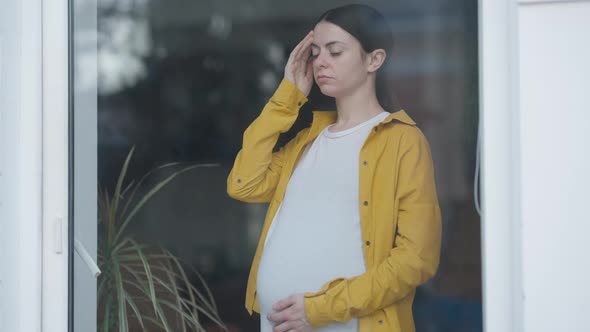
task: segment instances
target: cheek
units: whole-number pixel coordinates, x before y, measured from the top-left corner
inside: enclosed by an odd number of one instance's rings
[[[352,82],[363,76],[364,69],[361,63],[356,59],[349,59],[351,58],[345,59],[344,58],[338,60],[334,65],[334,66],[340,75],[338,76],[346,79],[346,81]]]
[[[362,59],[361,59],[350,52],[347,53],[342,55],[334,59],[334,63],[341,68],[346,68],[346,71],[350,72],[354,72],[358,71],[361,66],[362,68]]]

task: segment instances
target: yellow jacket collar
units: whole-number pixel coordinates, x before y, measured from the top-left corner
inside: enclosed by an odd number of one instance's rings
[[[313,119],[311,128],[311,132],[321,131],[322,130],[329,125],[335,123],[337,116],[337,111],[313,111]],[[383,120],[382,120],[380,124],[386,124],[396,120],[409,125],[417,125],[411,118],[404,110],[400,110],[391,114]]]

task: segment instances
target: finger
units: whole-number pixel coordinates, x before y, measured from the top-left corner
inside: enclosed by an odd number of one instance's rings
[[[311,58],[307,61],[307,65],[305,74],[307,78],[312,79],[313,79],[313,62]]]
[[[311,54],[311,50],[310,49],[313,42],[313,34],[310,32],[302,42],[300,46],[301,46],[298,50],[294,57],[295,60],[307,61],[309,58]]]
[[[281,311],[277,312],[270,314],[267,315],[267,319],[274,322],[280,322],[287,321],[287,315],[286,311]]]
[[[281,332],[286,331],[288,332],[305,331],[305,325],[299,320],[288,320],[288,321],[281,322],[283,323],[277,325],[273,328],[273,332]]]
[[[307,42],[310,40],[313,33],[313,31],[310,31],[298,44],[295,48],[293,52],[294,56],[298,56],[299,53]]]
[[[273,328],[273,332],[282,332],[293,331],[294,326],[294,322],[290,321],[286,321],[278,325]]]
[[[274,304],[272,308],[276,311],[280,311],[290,306],[294,303],[293,299],[290,297],[287,298],[282,300],[281,300],[275,304]]]
[[[309,32],[294,48],[291,52],[289,57],[290,59],[294,59],[297,54],[298,54],[299,50],[301,47],[306,38],[309,36]]]
[[[296,60],[300,59],[301,55],[301,53],[306,50],[304,49],[307,47],[312,43],[312,39],[313,31],[310,31],[300,42],[295,48],[292,53],[293,59]]]

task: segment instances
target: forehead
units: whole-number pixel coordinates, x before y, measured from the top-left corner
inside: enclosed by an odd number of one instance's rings
[[[319,22],[314,28],[314,37],[313,44],[319,46],[323,46],[329,43],[336,42],[337,44],[353,45],[359,43],[356,39],[346,31],[340,27],[332,23],[328,22]]]

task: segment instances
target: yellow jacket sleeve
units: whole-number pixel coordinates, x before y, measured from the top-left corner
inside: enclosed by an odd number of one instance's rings
[[[398,205],[398,221],[395,242],[387,258],[361,275],[350,278],[339,278],[326,283],[318,293],[305,293],[305,311],[310,324],[317,328],[336,322],[345,322],[354,317],[361,317],[388,306],[402,299],[418,286],[433,276],[438,268],[440,252],[441,218],[436,192],[433,167],[429,145],[419,128],[408,126],[401,139],[401,151],[398,163],[399,168],[397,193]]]
[[[294,84],[287,80],[283,80],[256,120],[248,127],[243,136],[243,145],[237,156],[227,180],[227,193],[233,198],[246,202],[269,202],[272,198],[279,180],[285,157],[293,146],[294,139],[276,153],[272,153],[280,134],[288,131],[296,120],[301,106],[307,102],[307,98]]]

